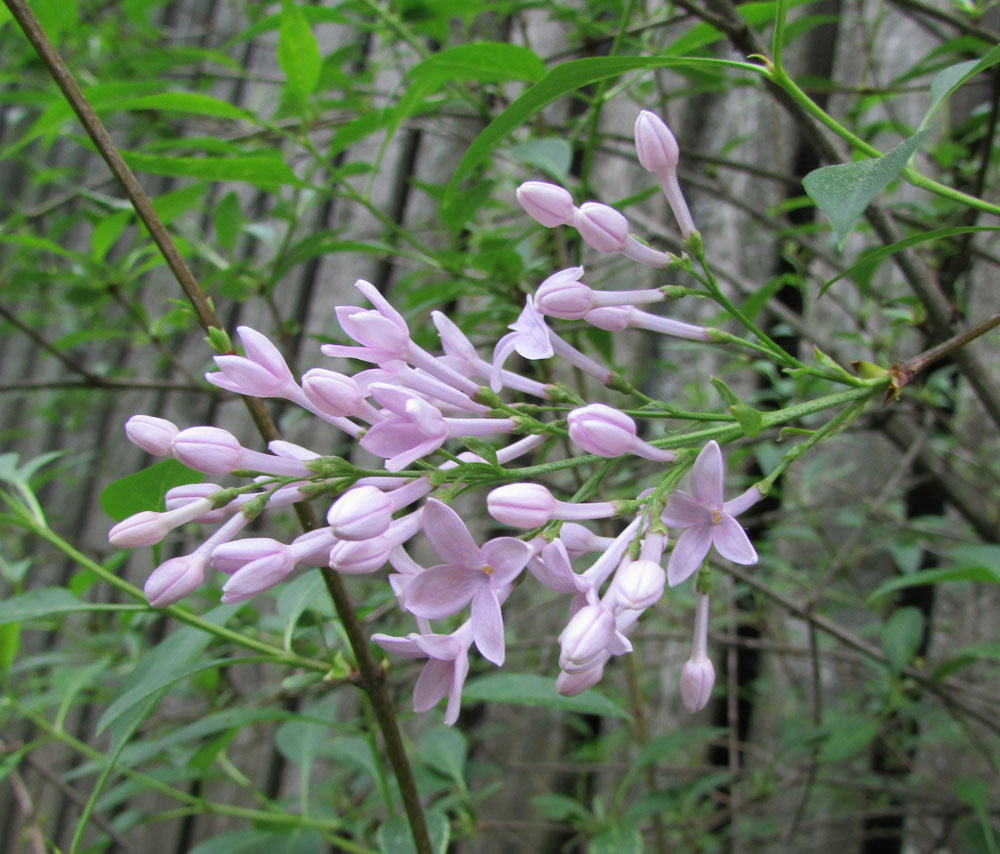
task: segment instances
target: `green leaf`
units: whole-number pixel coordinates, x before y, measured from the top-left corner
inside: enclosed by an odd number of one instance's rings
[[[589,843],[587,849],[588,854],[640,854],[643,850],[643,839],[637,827],[628,827],[616,826],[604,831]]]
[[[376,833],[376,842],[382,854],[417,854],[411,831],[405,817],[397,813],[380,826]],[[445,854],[450,840],[450,825],[446,816],[438,810],[430,810],[425,813],[433,854]]]
[[[836,762],[850,757],[866,749],[869,743],[878,735],[881,726],[880,721],[869,716],[854,715],[840,718],[831,726],[818,757],[821,762]]]
[[[316,38],[304,13],[293,0],[282,0],[277,53],[278,63],[286,77],[286,90],[293,100],[301,106],[315,89],[318,82],[322,63]]]
[[[281,587],[277,602],[278,619],[284,624],[283,643],[285,650],[291,650],[295,629],[301,616],[307,609],[312,608],[325,617],[333,617],[333,607],[328,595],[324,595],[325,584],[321,575],[317,572],[305,572]]]
[[[102,261],[110,249],[118,239],[134,215],[131,211],[123,210],[107,216],[102,219],[95,225],[91,237],[91,257],[96,261]]]
[[[120,695],[104,712],[98,722],[97,733],[99,734],[129,711],[151,698],[156,701],[165,689],[189,677],[203,672],[246,662],[257,661],[253,656],[244,658],[228,658],[212,659],[182,666],[177,664],[156,672],[147,669],[145,676],[138,684]]]
[[[810,172],[803,180],[803,185],[807,193],[832,222],[838,242],[842,245],[853,224],[871,202],[899,173],[906,165],[909,159],[929,133],[931,129],[924,129],[905,140],[882,157],[869,160],[828,166]]]
[[[0,676],[6,678],[11,666],[16,658],[19,647],[20,633],[20,622],[11,622],[0,626]]]
[[[188,854],[312,854],[325,849],[324,840],[317,830],[298,827],[289,832],[281,832],[254,828],[225,832],[203,841],[189,850]]]
[[[175,460],[170,459],[158,462],[140,471],[122,478],[108,485],[99,496],[99,504],[106,514],[116,521],[120,521],[138,512],[146,510],[161,511],[164,507],[164,497],[167,491],[176,486],[193,483],[201,483],[204,479],[204,475],[189,468]]]
[[[461,789],[465,790],[465,770],[467,754],[467,742],[461,732],[451,727],[439,726],[425,732],[418,742],[418,757],[427,765],[450,779]]]
[[[152,155],[135,152],[123,152],[123,156],[130,167],[136,171],[171,177],[191,178],[200,180],[244,182],[266,190],[282,185],[288,185],[308,188],[307,184],[296,177],[279,152],[275,151],[270,154],[264,154],[191,157],[183,156]]]
[[[316,757],[319,749],[323,742],[329,739],[329,728],[314,721],[300,720],[290,720],[279,727],[275,734],[275,743],[280,752],[290,761],[306,772]]]
[[[870,594],[867,601],[871,604],[893,592],[908,587],[950,582],[969,581],[1000,584],[1000,571],[993,567],[981,565],[961,566],[923,570],[903,576],[893,578],[881,585]]]
[[[520,705],[543,707],[581,713],[631,719],[631,715],[593,688],[576,696],[568,697],[557,694],[554,678],[531,674],[497,674],[480,677],[466,684],[462,693],[465,700],[509,703]]]
[[[545,66],[541,59],[530,49],[514,44],[486,41],[454,46],[437,52],[417,64],[406,75],[415,81],[432,80],[436,85],[453,80],[468,80],[482,82],[522,81],[534,82],[540,80],[545,74]]]
[[[459,182],[465,177],[507,136],[546,106],[564,95],[589,85],[636,69],[661,67],[736,68],[760,74],[762,68],[747,63],[696,57],[659,57],[596,57],[574,60],[559,65],[519,97],[487,126],[470,145],[459,164],[447,188],[447,195],[455,194]]]
[[[232,250],[235,246],[243,225],[243,219],[239,199],[235,192],[231,191],[226,195],[216,207],[213,216],[213,224],[219,244],[226,250]]]
[[[568,179],[572,158],[572,147],[567,139],[560,137],[552,137],[539,139],[531,139],[513,146],[510,151],[511,156],[526,165],[536,167],[561,183],[565,183]]]
[[[919,648],[923,636],[924,626],[924,618],[922,612],[916,607],[909,606],[897,609],[883,627],[881,635],[883,647],[890,666],[893,672],[899,673],[908,665]]]
[[[912,246],[922,243],[964,234],[992,231],[1000,231],[1000,227],[982,226],[937,229],[910,236],[904,239],[868,252],[857,262],[832,279],[824,283],[819,292],[819,296],[823,295],[832,285],[841,279],[854,277],[858,273],[865,272],[868,276],[880,262],[888,257]]]
[[[1000,61],[1000,45],[996,45],[979,60],[970,60],[959,63],[943,70],[937,74],[932,82],[930,90],[931,99],[928,109],[919,126],[920,129],[925,128],[933,116],[948,97],[969,79]]]
[[[109,103],[105,109],[109,112],[127,110],[146,110],[181,113],[239,120],[255,121],[255,115],[250,112],[221,99],[199,93],[175,91],[121,98]]]
[[[100,609],[101,606],[80,600],[63,587],[48,587],[37,589],[0,601],[0,625],[10,624],[45,617],[55,614]]]

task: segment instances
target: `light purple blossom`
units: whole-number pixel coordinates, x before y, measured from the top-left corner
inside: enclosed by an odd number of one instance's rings
[[[691,470],[690,481],[691,493],[677,490],[669,498],[661,519],[667,526],[687,529],[676,542],[668,564],[667,573],[670,586],[675,586],[683,582],[697,570],[713,545],[723,558],[748,566],[757,562],[758,556],[745,531],[735,517],[761,499],[761,493],[756,486],[729,502],[724,502],[723,485],[724,466],[721,451],[714,439],[700,452]]]
[[[301,396],[301,392],[282,354],[266,336],[247,326],[236,328],[247,356],[221,355],[213,357],[220,372],[206,373],[205,378],[215,386],[244,395],[263,397],[283,397],[296,398]]]
[[[674,452],[656,447],[638,437],[636,424],[630,416],[607,405],[596,403],[575,409],[567,416],[569,438],[586,452],[609,458],[629,453],[658,462],[671,462],[676,458]]]
[[[550,228],[564,224],[573,224],[574,208],[571,194],[562,187],[550,183],[535,181],[521,183],[516,192],[516,197],[519,204],[531,217],[544,226]]]
[[[388,652],[406,658],[427,658],[428,660],[416,682],[413,695],[414,710],[419,713],[429,710],[447,695],[448,700],[444,721],[449,727],[457,721],[461,705],[461,693],[469,668],[467,653],[471,640],[468,622],[450,635],[412,633],[403,638],[378,633],[372,636],[372,640]]]
[[[171,454],[171,441],[179,432],[177,426],[168,420],[152,416],[137,414],[128,419],[125,425],[126,436],[132,443],[153,456],[167,456]]]
[[[650,111],[641,111],[635,123],[635,140],[638,158],[641,165],[656,176],[678,223],[682,235],[686,239],[696,232],[695,226],[678,181],[676,167],[679,156],[676,140],[662,119]]]
[[[505,646],[499,594],[521,573],[531,554],[531,548],[523,541],[510,537],[495,538],[478,547],[464,523],[454,510],[435,499],[429,499],[423,509],[423,526],[428,541],[445,563],[434,566],[417,575],[410,583],[405,596],[405,607],[420,618],[433,619],[446,617],[458,612],[471,602],[471,616],[474,641],[481,655],[501,667],[505,657]]]

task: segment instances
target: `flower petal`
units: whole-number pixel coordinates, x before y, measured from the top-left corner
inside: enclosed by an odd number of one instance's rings
[[[671,587],[678,585],[684,581],[697,571],[708,552],[712,542],[712,529],[704,526],[691,527],[682,534],[675,545],[669,561],[667,570],[668,582]]]
[[[443,661],[436,659],[429,659],[420,674],[414,687],[413,698],[414,710],[419,713],[426,711],[435,706],[448,691],[451,685],[454,667],[452,661]]]
[[[663,523],[670,527],[679,527],[683,528],[708,525],[712,522],[711,510],[700,503],[687,493],[682,491],[676,491],[669,496],[664,512],[661,516]]]
[[[724,513],[719,523],[712,527],[711,531],[712,541],[719,554],[735,563],[746,565],[757,564],[758,556],[743,527],[730,515]]]
[[[512,537],[499,537],[485,543],[481,552],[484,562],[494,570],[491,575],[490,582],[494,589],[501,587],[514,581],[524,568],[532,553],[531,547],[523,541]]]
[[[755,484],[740,495],[724,504],[723,509],[725,513],[734,517],[739,515],[749,508],[763,499],[759,486]]]
[[[407,467],[416,460],[436,451],[442,446],[446,437],[431,437],[421,444],[400,453],[387,460],[385,464],[386,471],[397,472]]]
[[[443,618],[456,613],[466,606],[481,586],[489,586],[486,577],[483,573],[449,565],[439,565],[428,569],[416,576],[409,585],[406,591],[405,608],[417,616],[432,619]]]
[[[385,651],[406,658],[420,658],[426,655],[415,643],[412,635],[402,638],[381,633],[377,633],[370,638]]]
[[[713,439],[700,452],[692,468],[690,480],[691,492],[696,502],[710,509],[721,509],[724,501],[723,490],[723,473],[724,469],[721,451],[717,443]]]
[[[465,680],[469,670],[468,656],[463,648],[461,655],[454,660],[451,684],[444,720],[445,724],[451,726],[457,721],[461,707],[461,695]]]
[[[516,343],[519,333],[513,332],[505,335],[499,339],[495,346],[492,358],[492,366],[490,382],[491,389],[495,392],[499,392],[503,387],[502,374],[503,366],[509,356],[516,348]]]
[[[444,563],[479,571],[484,563],[484,558],[462,519],[453,509],[434,498],[430,498],[424,505],[421,522],[426,538]]]
[[[504,632],[501,608],[495,593],[488,585],[483,585],[475,594],[472,600],[471,616],[475,643],[479,651],[485,658],[498,666],[502,666],[505,658]]]

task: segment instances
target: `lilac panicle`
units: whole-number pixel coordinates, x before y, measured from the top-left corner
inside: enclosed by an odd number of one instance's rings
[[[670,527],[687,528],[675,544],[667,569],[669,585],[674,586],[683,582],[697,570],[713,545],[723,558],[744,565],[751,565],[757,562],[758,556],[745,531],[734,517],[761,499],[760,491],[755,486],[731,502],[725,502],[723,494],[723,461],[719,445],[713,440],[700,452],[692,468],[690,478],[691,494],[679,490],[670,495],[662,517],[663,522]]]

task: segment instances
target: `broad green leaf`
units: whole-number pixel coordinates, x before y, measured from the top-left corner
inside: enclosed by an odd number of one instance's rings
[[[119,99],[109,103],[103,108],[109,112],[115,111],[148,110],[190,114],[237,120],[256,121],[254,114],[226,101],[200,93],[176,91],[133,96]]]
[[[917,607],[907,606],[894,611],[884,626],[881,633],[882,644],[890,666],[895,673],[901,672],[910,662],[920,646],[924,629],[924,618],[922,613]]]
[[[924,129],[905,140],[882,157],[868,160],[822,167],[809,173],[803,180],[803,185],[807,193],[832,222],[839,245],[843,243],[854,223],[872,201],[899,173],[931,130]]]
[[[591,714],[630,719],[630,714],[616,705],[593,688],[571,698],[557,694],[554,678],[531,674],[498,674],[480,677],[466,684],[462,692],[464,700],[510,703],[517,705],[536,706],[586,714]]]
[[[923,570],[891,579],[881,585],[869,595],[868,600],[870,604],[898,590],[909,587],[951,582],[970,581],[996,584],[1000,584],[1000,571],[996,568],[983,565],[967,565],[954,567]]]
[[[137,662],[133,670],[118,689],[114,702],[131,692],[144,693],[143,686],[151,684],[171,684],[173,673],[185,670],[200,657],[214,637],[211,633],[192,627],[183,627],[170,635],[142,656]],[[166,689],[162,686],[158,691],[121,714],[111,725],[112,745],[116,751],[130,738],[133,731],[150,712]],[[201,618],[214,625],[223,625],[242,605],[223,605],[215,608]]]
[[[594,83],[638,69],[662,67],[686,67],[708,69],[733,68],[760,74],[762,68],[747,63],[696,57],[659,57],[597,57],[574,60],[559,65],[519,97],[487,126],[469,146],[448,185],[447,195],[455,194],[459,182],[511,133],[546,106],[564,95]]]
[[[316,39],[304,13],[293,0],[282,0],[277,53],[277,60],[286,78],[286,90],[295,102],[302,105],[314,91],[318,82],[321,66],[321,59]]]
[[[831,727],[819,753],[819,761],[824,762],[836,762],[857,754],[867,748],[868,744],[878,735],[881,726],[880,721],[869,716],[854,715],[838,718]]]
[[[155,695],[157,700],[165,689],[189,677],[206,671],[218,669],[236,664],[257,661],[255,657],[227,658],[212,659],[182,666],[174,666],[168,667],[157,673],[148,672],[143,680],[134,687],[119,696],[104,712],[98,722],[97,733],[99,734],[129,711]]]
[[[391,817],[379,827],[376,833],[376,842],[382,854],[417,854],[411,831],[405,816],[398,814]],[[443,854],[447,851],[450,838],[450,825],[446,816],[438,810],[428,810],[425,814],[432,850],[436,854]]]
[[[467,742],[461,732],[451,727],[438,726],[423,734],[418,743],[418,757],[427,765],[450,779],[462,789],[465,789],[465,769],[467,754]]]
[[[103,261],[107,253],[118,239],[134,215],[130,211],[124,210],[106,216],[95,225],[91,237],[91,257],[96,261]]]
[[[925,128],[933,116],[951,94],[972,77],[1000,61],[1000,43],[994,47],[979,60],[968,60],[949,67],[938,73],[931,84],[930,92],[931,98],[929,107],[919,126],[920,130]]]
[[[37,589],[0,601],[0,625],[15,623],[60,614],[83,611],[145,610],[143,606],[114,605],[103,603],[94,603],[80,600],[66,589],[61,587],[48,587]]]
[[[416,81],[433,80],[436,85],[455,80],[469,80],[483,82],[521,81],[535,82],[545,76],[545,66],[541,59],[530,49],[513,44],[497,42],[479,42],[450,47],[433,54],[410,69],[407,76]]]
[[[641,854],[643,847],[642,835],[636,827],[628,827],[616,826],[602,832],[588,844],[587,849],[588,854]]]
[[[216,235],[220,245],[227,250],[231,250],[235,247],[236,241],[242,228],[243,222],[239,199],[235,192],[230,191],[216,207],[213,216],[213,223]]]
[[[910,236],[904,239],[868,252],[857,262],[832,279],[824,283],[819,292],[820,297],[835,283],[844,278],[850,278],[863,271],[868,273],[885,258],[918,244],[959,235],[992,231],[1000,231],[1000,227],[992,226],[973,226],[938,229]]]
[[[116,521],[120,521],[138,512],[146,510],[162,511],[164,507],[164,497],[167,491],[176,486],[193,483],[201,483],[204,479],[204,475],[189,468],[173,459],[158,462],[140,471],[122,478],[108,485],[99,495],[99,504],[106,514]]]
[[[329,596],[325,594],[325,584],[320,573],[315,571],[301,574],[290,582],[281,586],[277,602],[278,617],[284,625],[283,642],[285,650],[291,650],[295,629],[302,614],[309,608],[313,608],[326,617],[333,617],[333,609]]]
[[[572,157],[572,147],[567,139],[560,137],[549,137],[540,139],[531,139],[513,146],[510,151],[510,155],[524,164],[538,168],[559,182],[567,182]]]
[[[531,803],[536,812],[546,818],[559,821],[578,819],[591,819],[590,811],[575,799],[565,795],[553,794],[532,795]]]
[[[270,154],[236,155],[193,157],[143,154],[136,152],[123,152],[123,156],[130,167],[136,171],[172,177],[178,177],[214,181],[233,181],[244,182],[263,189],[272,189],[280,185],[307,187],[308,185],[298,179],[278,152]]]

